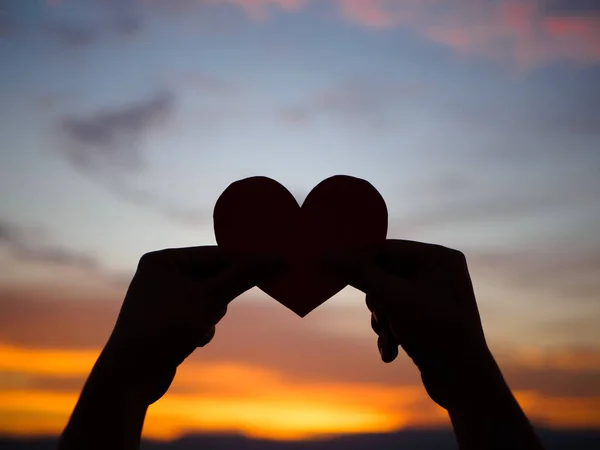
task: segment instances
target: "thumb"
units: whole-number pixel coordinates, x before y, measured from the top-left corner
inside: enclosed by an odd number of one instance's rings
[[[283,266],[283,258],[275,254],[252,254],[238,257],[233,262],[220,272],[213,277],[204,281],[204,290],[210,295],[216,297],[224,303],[228,303],[243,293],[277,273]]]
[[[398,297],[406,299],[410,298],[409,293],[412,290],[409,282],[398,277],[376,264],[372,257],[367,257],[358,252],[337,252],[325,255],[322,259],[325,265],[350,285],[367,294],[374,296],[379,299],[380,304],[385,305],[391,301],[397,301]]]

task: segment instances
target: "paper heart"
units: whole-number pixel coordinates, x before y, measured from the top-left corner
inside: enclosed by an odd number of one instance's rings
[[[235,182],[226,189],[217,201],[214,211],[214,223],[216,240],[219,246],[228,250],[272,252],[280,254],[285,258],[286,269],[274,278],[258,286],[263,291],[302,317],[344,288],[347,284],[325,268],[320,258],[326,252],[382,243],[386,240],[388,215],[386,204],[379,192],[367,181],[354,177],[338,175],[324,180],[310,192],[301,207],[291,193],[279,183],[267,177],[253,177]]]

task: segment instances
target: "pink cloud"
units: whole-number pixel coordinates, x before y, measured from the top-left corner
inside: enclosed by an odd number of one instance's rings
[[[477,1],[409,0],[401,2],[390,0],[337,0],[344,17],[363,26],[378,28],[405,26],[413,28],[417,33],[436,43],[443,45],[459,53],[515,62],[520,68],[531,68],[558,60],[569,60],[582,64],[600,63],[600,18],[584,10],[571,10],[568,16],[557,13],[548,13],[542,0],[511,0],[500,3]]]
[[[464,53],[472,49],[474,42],[472,38],[472,33],[470,33],[466,30],[460,28],[432,27],[425,28],[424,33],[431,41],[443,44],[450,47],[459,52]]]
[[[521,68],[528,69],[556,61],[565,60],[581,64],[592,64],[600,62],[600,17],[587,11],[570,8],[569,12],[549,11],[546,2],[542,0],[509,0],[502,2],[492,2],[480,0],[335,0],[343,20],[362,26],[378,29],[388,29],[398,27],[408,27],[427,39],[466,56],[482,57],[515,63]],[[275,6],[288,11],[299,10],[313,0],[213,0],[240,6],[251,16],[257,18],[265,18],[268,6]]]
[[[593,25],[589,19],[562,17],[550,17],[545,19],[543,24],[546,30],[550,35],[559,36],[584,36],[593,32]]]
[[[293,11],[301,9],[307,1],[305,0],[220,0],[221,3],[229,3],[240,7],[246,11],[252,18],[262,19],[266,17],[268,8],[274,6],[289,11]]]
[[[377,28],[387,28],[396,25],[397,19],[390,7],[388,0],[339,0],[339,5],[342,15],[348,19],[367,26]]]
[[[557,61],[569,61],[584,65],[600,63],[600,15],[589,10],[570,6],[567,11],[549,8],[546,0],[507,0],[500,2],[480,0],[329,0],[338,6],[340,17],[347,22],[368,28],[386,30],[401,27],[412,29],[417,34],[432,42],[450,49],[464,56],[480,57],[512,63],[523,69],[529,69]],[[190,8],[200,8],[218,5],[232,5],[241,9],[254,20],[265,20],[272,9],[290,12],[301,11],[305,6],[326,0],[136,0],[143,4],[163,7],[173,11],[184,12]],[[48,5],[55,6],[62,4],[65,0],[46,0]]]

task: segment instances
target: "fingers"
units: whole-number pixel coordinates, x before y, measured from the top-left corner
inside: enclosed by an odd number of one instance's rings
[[[378,336],[377,344],[379,352],[383,362],[388,363],[393,361],[398,355],[398,343],[384,315],[381,311],[381,307],[376,302],[372,295],[366,295],[366,302],[368,307],[371,312],[371,324],[372,328]],[[380,313],[376,312],[377,309]]]
[[[369,258],[357,252],[342,252],[332,255],[328,255],[324,258],[324,262],[337,274],[341,277],[350,285],[366,293],[375,297],[382,303],[387,303],[391,301],[406,300],[411,298],[411,293],[414,289],[410,282],[396,276],[375,263],[374,258]]]
[[[199,289],[203,294],[217,296],[227,303],[273,274],[283,265],[283,259],[277,255],[242,253],[237,254],[222,249],[217,246],[202,246],[196,247],[168,249],[144,255],[143,259],[147,261],[159,258],[163,260],[167,259],[176,265],[181,272],[193,280],[201,281],[199,284],[195,284],[194,289]]]
[[[227,312],[227,306],[226,306],[220,310],[216,316],[214,321],[215,323],[216,324],[220,322],[223,319]]]
[[[197,344],[197,347],[203,347],[207,345],[214,337],[216,333],[216,326],[212,326],[207,333],[206,333],[202,336]]]
[[[436,299],[444,298],[456,305],[462,306],[472,313],[478,314],[478,310],[471,279],[465,255],[460,251],[438,245],[399,240],[388,240],[379,255],[378,262],[390,272],[406,280],[414,280],[418,278],[421,283],[439,286],[443,285],[452,290],[453,294],[444,296],[436,296]]]
[[[395,338],[394,334],[388,326],[384,324],[379,324],[374,315],[372,315],[372,326],[375,331],[373,323],[374,321],[379,331],[375,332],[378,336],[377,345],[382,361],[388,363],[393,361],[398,355],[398,343]]]
[[[227,311],[227,306],[226,306],[219,310],[213,320],[214,325],[203,335],[197,343],[197,347],[203,347],[210,343],[214,337],[216,333],[216,326],[222,319],[225,315]]]
[[[253,287],[272,276],[283,266],[282,258],[276,255],[245,255],[247,256],[241,257],[214,276],[209,279],[202,282],[201,287],[202,291],[209,297],[214,297],[218,304],[226,304]]]
[[[325,264],[350,285],[366,293],[371,293],[377,296],[380,302],[388,302],[391,298],[395,302],[402,301],[404,308],[418,306],[414,303],[417,291],[424,286],[431,287],[443,285],[452,286],[459,295],[456,302],[474,304],[474,297],[465,257],[461,252],[437,245],[401,240],[388,240],[384,245],[378,248],[375,256],[370,256],[364,251],[346,251],[328,255],[324,259]]]
[[[171,250],[173,259],[179,270],[184,274],[193,279],[201,280],[210,278],[220,272],[232,262],[230,255],[217,246],[203,246],[199,247],[194,247],[175,249]]]
[[[378,261],[388,270],[397,275],[408,279],[413,278],[411,275],[422,274],[431,274],[437,269],[441,269],[444,274],[468,273],[466,259],[463,253],[457,250],[439,245],[403,240],[387,240],[378,255]]]
[[[380,255],[384,258],[390,258],[394,260],[401,260],[409,262],[413,264],[422,266],[427,265],[433,260],[437,259],[438,255],[448,251],[453,251],[450,249],[439,245],[406,240],[393,239],[389,239],[381,249]]]
[[[380,305],[377,305],[374,296],[371,294],[367,294],[365,298],[366,305],[371,313],[371,325],[374,332],[378,334],[382,331],[389,327],[384,318],[384,314]]]
[[[399,353],[398,350],[398,346],[389,332],[386,332],[379,335],[377,343],[380,355],[384,363],[389,363],[395,360]]]
[[[375,314],[372,313],[371,316],[371,326],[374,332],[379,335],[382,330],[382,328],[379,324],[376,318]]]
[[[407,279],[413,278],[408,275],[412,272],[421,272],[443,263],[444,266],[450,266],[460,268],[466,268],[466,261],[464,255],[459,251],[439,245],[398,239],[387,239],[384,244],[375,247],[350,250],[328,254],[323,261],[336,265],[342,265],[355,264],[359,261],[371,260],[398,276]]]

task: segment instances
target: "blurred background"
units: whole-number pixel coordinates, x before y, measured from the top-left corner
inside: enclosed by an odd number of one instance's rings
[[[232,182],[251,175],[267,175],[287,186],[300,202],[319,181],[339,173],[368,179],[385,197],[390,213],[389,237],[433,242],[462,250],[467,255],[488,341],[519,403],[554,445],[566,436],[598,445],[600,424],[600,13],[600,2],[576,0],[0,0],[0,425],[6,446],[60,434],[86,377],[111,330],[138,259],[143,253],[161,248],[215,244],[211,211],[218,196]],[[242,448],[262,438],[261,449],[293,444],[309,449],[312,441],[341,435],[336,448],[360,448],[420,438],[419,448],[448,448],[452,443],[447,414],[429,399],[409,358],[402,354],[391,366],[381,363],[362,293],[348,288],[302,319],[255,288],[233,302],[212,343],[186,360],[167,395],[149,409],[143,437],[165,443],[191,435],[216,435],[210,448]],[[372,442],[357,435],[381,436]]]

